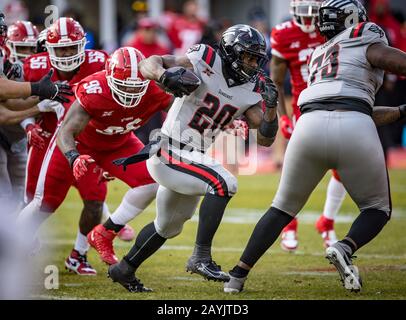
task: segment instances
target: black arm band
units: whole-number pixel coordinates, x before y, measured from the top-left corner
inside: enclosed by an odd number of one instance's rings
[[[263,119],[260,124],[259,129],[259,133],[263,136],[267,138],[273,138],[276,136],[278,129],[278,119],[276,116],[275,119],[273,121],[269,122],[268,122]]]
[[[80,155],[78,151],[74,149],[71,150],[65,153],[64,154],[68,161],[71,168],[72,168],[74,162]]]
[[[400,119],[402,119],[406,118],[406,104],[402,105],[401,105],[398,107],[400,112]]]

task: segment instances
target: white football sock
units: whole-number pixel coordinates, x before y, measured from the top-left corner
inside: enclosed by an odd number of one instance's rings
[[[87,239],[88,238],[84,235],[78,230],[77,235],[76,241],[75,242],[74,249],[79,252],[80,255],[85,255],[89,249],[89,245]]]
[[[27,237],[28,241],[30,241],[33,239],[42,223],[53,213],[46,212],[40,211],[41,202],[37,199],[34,198],[19,214],[17,218],[17,222],[20,227],[24,230],[24,237]],[[30,234],[32,236],[26,236]]]
[[[344,185],[339,181],[332,176],[329,182],[327,190],[327,196],[325,204],[323,213],[324,217],[329,218],[327,219],[335,220],[335,219],[345,197],[346,191]]]
[[[103,205],[102,218],[102,222],[105,222],[109,217],[110,219],[111,213],[108,206],[106,202],[104,202]]]
[[[158,184],[154,183],[154,184],[145,185],[128,190],[123,199],[121,203],[114,213],[110,217],[110,218],[114,224],[122,225],[126,224],[132,220],[146,208],[153,200],[155,198],[158,187]]]

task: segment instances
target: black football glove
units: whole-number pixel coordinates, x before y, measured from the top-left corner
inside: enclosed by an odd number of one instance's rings
[[[48,74],[43,77],[42,79],[37,82],[31,82],[31,95],[38,96],[41,100],[48,99],[60,102],[62,103],[69,102],[69,99],[63,96],[66,95],[73,96],[73,92],[71,90],[70,86],[64,83],[55,83],[50,80],[53,74],[54,70],[52,68]]]
[[[160,147],[159,143],[161,139],[159,136],[157,139],[151,141],[146,145],[137,153],[136,154],[129,157],[121,158],[114,160],[112,163],[117,166],[122,166],[124,171],[126,171],[127,166],[133,164],[148,160],[148,159],[158,151]]]
[[[200,80],[198,84],[195,81],[191,82],[186,78],[181,76],[188,70],[182,67],[175,67],[167,70],[163,73],[158,82],[163,85],[165,90],[171,93],[176,97],[181,97],[185,95],[190,95],[193,91],[197,89],[198,85],[200,85]]]
[[[265,106],[268,108],[274,108],[277,106],[278,102],[278,92],[275,85],[272,80],[268,77],[264,76],[259,79],[260,91],[262,97],[265,102]]]
[[[12,63],[8,60],[7,59],[4,63],[4,68],[3,72],[9,80],[18,80],[22,78],[22,65],[18,63]]]

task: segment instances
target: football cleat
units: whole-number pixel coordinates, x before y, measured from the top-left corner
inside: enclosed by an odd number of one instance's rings
[[[98,224],[87,236],[89,245],[93,247],[99,254],[102,261],[110,265],[117,263],[118,261],[113,248],[113,241],[116,236],[116,234],[113,230],[109,230],[105,228],[102,224]]]
[[[343,286],[348,290],[355,292],[360,292],[362,285],[362,281],[359,275],[358,268],[352,264],[351,257],[348,256],[343,247],[338,243],[336,243],[326,249],[326,257],[336,268],[340,275]]]
[[[315,226],[317,230],[321,235],[323,239],[324,247],[327,248],[329,247],[338,241],[336,234],[334,230],[334,220],[330,219],[327,218],[322,215],[321,215],[316,222]]]
[[[244,284],[247,278],[247,277],[240,278],[234,277],[230,275],[230,279],[229,281],[224,283],[224,292],[227,293],[233,293],[231,294],[239,293],[242,291],[243,291]]]
[[[65,261],[65,267],[69,272],[73,272],[79,275],[92,276],[96,275],[97,271],[88,263],[86,255],[81,255],[78,251],[73,249],[71,253],[67,258]]]
[[[281,238],[282,236],[281,247],[282,249],[289,252],[293,252],[297,249],[298,245],[297,234],[296,230],[290,230],[283,232]]]
[[[108,271],[108,277],[114,282],[116,282],[123,286],[124,288],[130,292],[152,292],[153,290],[144,286],[140,281],[139,279],[135,277],[134,273],[125,274],[121,270],[118,263],[113,265],[109,266]]]
[[[135,239],[135,232],[133,228],[130,225],[126,224],[118,233],[117,235],[120,240],[125,241],[131,241]]]
[[[217,265],[212,259],[204,261],[198,261],[192,256],[188,261],[186,267],[186,271],[191,273],[195,273],[200,275],[204,277],[205,279],[210,280],[226,282],[230,280],[230,276],[228,274],[221,270],[221,266]]]

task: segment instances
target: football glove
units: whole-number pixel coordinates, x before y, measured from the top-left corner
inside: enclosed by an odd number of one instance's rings
[[[31,95],[38,96],[41,100],[45,99],[49,99],[57,101],[62,103],[69,102],[69,99],[64,96],[66,95],[71,96],[74,94],[71,90],[70,86],[64,83],[55,83],[50,80],[53,74],[54,70],[52,68],[44,77],[37,82],[31,82]]]
[[[45,142],[44,138],[49,138],[51,134],[45,131],[43,131],[41,127],[37,124],[28,124],[25,129],[27,135],[27,139],[28,145],[39,149],[44,149],[45,147]]]
[[[75,179],[78,180],[85,175],[88,170],[88,168],[90,164],[95,162],[96,161],[90,157],[92,156],[86,155],[81,155],[77,157],[73,163],[72,167],[73,173]]]
[[[182,67],[174,67],[166,70],[159,79],[159,83],[163,85],[165,90],[171,93],[176,97],[181,97],[185,95],[190,95],[193,91],[197,89],[201,82],[199,78],[192,72]]]
[[[234,134],[236,136],[240,136],[242,139],[247,140],[249,132],[249,127],[246,121],[240,120],[234,120],[233,122],[223,128],[228,133]]]
[[[278,92],[276,87],[273,82],[270,78],[266,76],[262,76],[259,81],[259,85],[261,96],[265,103],[265,107],[270,108],[274,108],[277,106],[278,100]]]
[[[282,115],[279,120],[279,126],[281,130],[281,132],[286,139],[290,139],[294,128],[291,119],[286,115]]]

